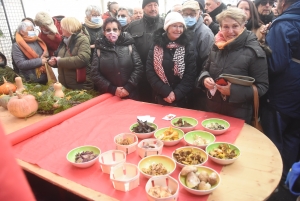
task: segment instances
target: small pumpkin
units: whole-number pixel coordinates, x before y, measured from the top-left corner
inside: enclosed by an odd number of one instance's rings
[[[3,83],[0,87],[0,94],[9,94],[10,89],[11,91],[14,92],[15,92],[17,88],[14,84],[9,82],[3,77],[4,85]]]
[[[64,96],[64,92],[62,91],[62,87],[61,83],[57,82],[53,84],[54,90],[54,97],[63,98]]]
[[[9,101],[13,95],[12,91],[10,89],[10,91],[9,95],[1,95],[0,98],[0,106],[1,106],[6,109],[7,109],[7,105]]]
[[[7,105],[8,111],[13,115],[16,117],[21,118],[26,118],[34,115],[38,109],[38,104],[34,96],[30,95],[25,95],[18,93],[17,92],[17,96],[12,97],[9,101]]]
[[[17,90],[16,91],[21,93],[24,89],[25,91],[25,87],[23,85],[22,78],[21,77],[17,77],[16,76],[15,81],[17,88]]]

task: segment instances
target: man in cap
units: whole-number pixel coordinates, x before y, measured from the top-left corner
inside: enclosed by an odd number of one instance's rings
[[[140,55],[144,68],[143,80],[139,84],[139,92],[141,101],[152,102],[152,89],[149,83],[146,78],[145,69],[148,52],[153,42],[152,36],[153,32],[157,30],[158,28],[162,28],[164,24],[163,19],[159,17],[159,7],[158,0],[143,0],[142,6],[144,13],[143,18],[139,20],[134,21],[130,24],[126,30],[128,32],[131,34],[135,41],[135,45]]]
[[[36,14],[34,21],[36,25],[40,27],[41,31],[39,35],[39,39],[40,38],[46,43],[49,53],[49,57],[53,56],[54,51],[57,50],[57,49],[59,45],[62,40],[60,25],[60,24],[57,20],[57,19],[51,17],[48,13],[44,12],[40,12]]]
[[[211,30],[203,23],[203,19],[200,14],[201,13],[199,4],[198,2],[194,0],[190,0],[190,1],[185,2],[182,7],[182,14],[186,24],[187,28],[191,30],[193,34],[193,40],[192,42],[194,46],[195,50],[194,52],[195,54],[197,70],[197,76],[199,75],[205,62],[207,59],[214,42],[214,36]],[[197,98],[193,97],[194,103],[192,107],[194,108],[192,109],[199,109],[204,110],[201,103],[198,98],[200,97],[201,91],[197,89],[194,89],[194,91],[195,95],[200,96]]]
[[[274,0],[255,0],[255,5],[259,14],[260,19],[265,25],[270,23],[275,17],[272,11],[272,8],[275,2]]]
[[[216,16],[220,13],[227,8],[225,4],[221,2],[223,1],[221,0],[205,0],[205,8],[206,14],[204,14],[204,23],[211,29],[215,36],[219,31],[219,25],[216,20]]]

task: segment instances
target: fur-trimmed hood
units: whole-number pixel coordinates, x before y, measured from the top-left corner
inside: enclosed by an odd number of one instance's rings
[[[153,33],[153,37],[154,45],[157,45],[162,47],[166,46],[169,42],[171,42],[167,35],[166,31],[162,28],[160,28]],[[184,30],[184,31],[180,37],[177,40],[173,41],[181,45],[185,46],[190,43],[190,42],[192,38],[192,32],[188,30]]]

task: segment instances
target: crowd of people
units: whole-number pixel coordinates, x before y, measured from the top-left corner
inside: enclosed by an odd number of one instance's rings
[[[240,0],[236,6],[227,6],[220,0],[189,0],[181,4],[175,4],[164,18],[159,15],[159,0],[143,0],[141,7],[130,8],[120,7],[117,2],[109,2],[105,13],[96,5],[87,6],[83,25],[75,17],[52,16],[44,12],[37,13],[34,20],[25,19],[18,25],[12,50],[13,67],[19,70],[19,74],[27,81],[46,84],[49,78],[47,74],[52,68],[58,68],[58,81],[69,89],[94,89],[102,93],[110,93],[121,98],[126,98],[165,105],[210,111],[242,119],[250,125],[253,114],[253,99],[254,93],[252,87],[232,83],[218,84],[217,80],[222,73],[253,77],[260,99],[260,119],[264,132],[276,145],[283,159],[283,170],[282,181],[284,181],[291,166],[300,159],[300,98],[300,0],[254,0]],[[39,34],[34,30],[35,24],[41,28]]]

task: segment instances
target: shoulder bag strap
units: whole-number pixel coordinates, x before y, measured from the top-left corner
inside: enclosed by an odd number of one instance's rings
[[[258,118],[259,102],[259,98],[257,88],[254,84],[252,85],[254,97],[254,105],[253,120],[255,125],[253,126],[257,128],[258,124]]]

